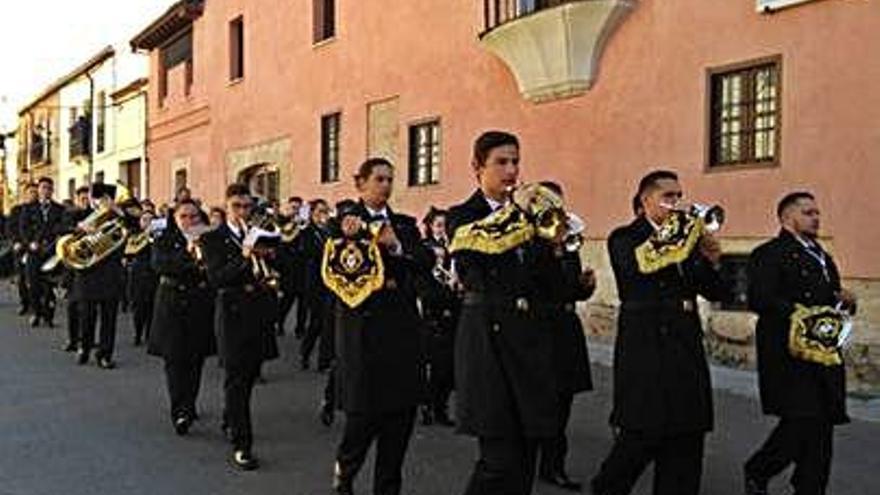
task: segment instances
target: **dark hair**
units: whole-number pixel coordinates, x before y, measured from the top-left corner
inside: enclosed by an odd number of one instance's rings
[[[554,181],[540,181],[540,185],[549,189],[561,197],[563,194],[563,190],[560,184]]]
[[[321,205],[325,206],[329,206],[327,201],[321,198],[315,198],[317,199],[310,200],[308,204],[309,205],[309,209],[310,211],[314,211],[317,207]]]
[[[40,177],[37,182],[38,186],[40,184],[46,183],[50,185],[54,185],[54,182],[51,178],[43,176],[45,177]]]
[[[23,187],[26,189],[35,188],[37,187],[37,183],[33,182],[29,182]]]
[[[178,201],[175,205],[175,209],[177,209],[183,206],[187,205],[191,205],[197,209],[200,210],[200,208],[197,202],[193,199],[185,199]]]
[[[232,183],[227,187],[225,197],[228,199],[237,196],[251,196],[248,186],[242,183]]]
[[[513,145],[519,148],[519,141],[517,137],[511,133],[500,131],[488,131],[480,135],[474,144],[473,156],[478,166],[483,166],[488,158],[491,151],[496,148],[508,145]]]
[[[787,209],[803,199],[815,200],[815,196],[811,193],[806,191],[797,191],[785,195],[779,202],[777,206],[777,215],[780,219]]]
[[[632,200],[632,209],[635,216],[640,216],[643,212],[643,206],[641,202],[641,194],[636,194]]]
[[[434,222],[438,217],[444,217],[448,216],[448,211],[443,209],[438,208],[431,206],[429,210],[426,214],[422,221],[424,227],[429,230]]]
[[[646,193],[656,188],[658,182],[662,180],[678,180],[678,175],[672,171],[666,170],[654,170],[646,175],[640,180],[637,192],[637,197],[641,198]]]
[[[289,197],[287,201],[288,203],[295,202],[303,203],[303,198],[299,196],[291,196],[293,197]]]
[[[81,186],[75,190],[75,195],[77,196],[83,194],[89,194],[91,189],[87,186]]]
[[[393,170],[394,166],[388,159],[380,157],[374,157],[366,160],[360,165],[357,172],[354,177],[357,182],[366,181],[377,167],[385,166]]]

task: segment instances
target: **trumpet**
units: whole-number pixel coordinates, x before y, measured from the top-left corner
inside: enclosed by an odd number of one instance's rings
[[[573,253],[579,252],[585,242],[584,233],[586,229],[586,224],[579,216],[570,212],[566,212],[566,231],[563,242],[564,248],[566,252]]]
[[[662,204],[663,207],[671,211],[682,213],[688,217],[702,220],[705,231],[711,234],[719,231],[725,222],[726,218],[726,213],[723,207],[718,205],[695,203],[689,204]]]

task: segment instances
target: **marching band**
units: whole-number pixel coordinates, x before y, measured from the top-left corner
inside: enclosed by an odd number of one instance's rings
[[[327,373],[320,418],[329,427],[338,409],[345,418],[330,485],[336,494],[353,494],[356,478],[373,443],[377,447],[373,494],[395,495],[403,492],[403,467],[415,424],[448,426],[475,438],[479,453],[465,495],[527,495],[537,479],[576,493],[583,485],[567,476],[567,429],[574,395],[593,389],[586,337],[576,306],[593,295],[597,274],[581,260],[584,224],[566,202],[562,186],[551,181],[521,184],[520,141],[514,134],[490,130],[475,140],[471,168],[477,188],[464,202],[446,209],[431,207],[422,222],[391,209],[395,165],[382,157],[365,160],[354,175],[358,198],[337,203],[293,197],[282,206],[264,204],[242,183],[228,185],[224,206],[205,210],[186,188],[159,209],[112,185],[98,184],[79,189],[68,209],[53,200],[52,179],[41,178],[11,212],[4,234],[13,242],[20,311],[34,327],[54,325],[56,294],[66,289],[67,350],[84,366],[94,354],[99,368],[113,369],[118,315],[124,293],[131,304],[135,345],[147,344],[147,353],[163,358],[172,431],[184,437],[199,418],[197,403],[205,360],[216,354],[225,373],[221,431],[231,444],[230,463],[241,470],[257,470],[250,399],[264,362],[279,357],[278,337],[295,307],[300,369],[309,370],[317,347],[317,370]],[[614,347],[613,446],[588,486],[595,495],[628,495],[646,468],[653,463],[655,495],[700,493],[705,437],[715,427],[710,377],[697,298],[721,302],[732,295],[720,272],[722,248],[714,233],[724,224],[724,209],[688,203],[677,173],[659,169],[642,177],[632,204],[635,219],[609,234],[607,250],[621,304]],[[836,263],[818,242],[819,212],[815,197],[806,191],[786,195],[776,209],[781,234],[752,253],[749,269],[749,305],[757,314],[758,375],[764,412],[780,418],[775,431],[743,467],[746,494],[766,495],[768,481],[793,463],[795,493],[823,494],[829,481],[833,426],[847,422],[842,351],[857,307],[855,296],[841,286]]]

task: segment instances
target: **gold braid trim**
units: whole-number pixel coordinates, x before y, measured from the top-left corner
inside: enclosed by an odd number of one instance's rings
[[[455,253],[461,251],[470,251],[492,255],[504,253],[533,239],[536,234],[535,228],[522,212],[512,203],[482,219],[462,226],[456,230],[450,245],[450,253]]]
[[[375,241],[336,239],[330,239],[325,243],[321,271],[322,278],[326,287],[337,296],[344,304],[353,309],[359,306],[364,302],[374,293],[382,289],[385,283],[384,268],[380,250]]]
[[[669,216],[660,229],[642,244],[635,249],[635,255],[639,270],[642,274],[652,274],[674,264],[682,263],[689,257],[704,231],[704,223],[702,219],[684,214],[674,214]]]
[[[844,326],[840,313],[830,306],[817,306],[807,307],[796,303],[795,309],[790,318],[791,322],[788,343],[789,352],[794,358],[827,366],[841,366],[843,362],[837,343]]]
[[[151,242],[151,238],[148,232],[141,232],[136,234],[129,236],[125,247],[124,254],[128,256],[132,256],[137,254],[145,248]]]

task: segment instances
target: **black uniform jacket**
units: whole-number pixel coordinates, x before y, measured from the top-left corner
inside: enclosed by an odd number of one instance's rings
[[[710,431],[713,427],[713,412],[711,382],[703,345],[703,334],[695,300],[698,294],[715,301],[729,297],[729,291],[721,279],[719,273],[696,249],[683,263],[667,267],[649,275],[639,272],[634,250],[653,234],[654,228],[646,218],[640,217],[635,221],[612,232],[608,241],[608,248],[621,303],[614,352],[614,372],[612,424],[625,429],[660,434],[677,434]]]
[[[333,297],[333,314],[337,359],[337,389],[340,408],[349,413],[365,413],[372,414],[396,411],[415,406],[418,402],[420,391],[419,368],[419,352],[421,321],[416,303],[419,272],[422,268],[417,259],[421,247],[416,222],[412,217],[394,213],[389,210],[389,221],[402,245],[402,254],[391,254],[382,247],[382,257],[385,269],[385,287],[373,294],[357,308],[352,309]],[[361,205],[358,212],[365,221],[371,220],[365,207]]]
[[[557,304],[549,292],[563,280],[550,276],[559,266],[550,246],[543,241],[535,240],[499,255],[490,255],[473,252],[457,252],[453,256],[456,271],[465,291],[455,342],[455,372],[457,416],[460,432],[481,437],[511,437],[523,435],[530,438],[544,438],[554,436],[557,431],[557,378],[553,360],[554,333],[562,330],[550,323]],[[482,192],[477,191],[465,203],[451,208],[449,218],[450,238],[458,227],[482,219],[492,212]]]
[[[148,346],[148,353],[177,361],[209,356],[216,352],[214,329],[214,291],[208,284],[205,270],[187,250],[187,241],[176,226],[170,225],[151,247],[152,270],[158,275],[160,280],[155,296],[153,319]]]
[[[209,282],[216,290],[215,325],[219,354],[225,366],[246,365],[278,357],[278,350],[274,327],[277,317],[277,294],[256,281],[250,260],[243,257],[241,244],[226,223],[202,236],[203,253]]]
[[[838,268],[829,254],[825,253],[826,268],[802,246],[795,236],[784,229],[776,238],[760,246],[752,254],[748,270],[749,288],[748,297],[749,305],[759,316],[756,331],[759,383],[764,413],[785,417],[825,418],[835,423],[847,422],[845,390],[845,370],[843,366],[829,367],[796,359],[789,354],[787,345],[790,325],[790,317],[796,303],[807,306],[824,305],[834,306],[837,302],[836,294],[841,288]]]

